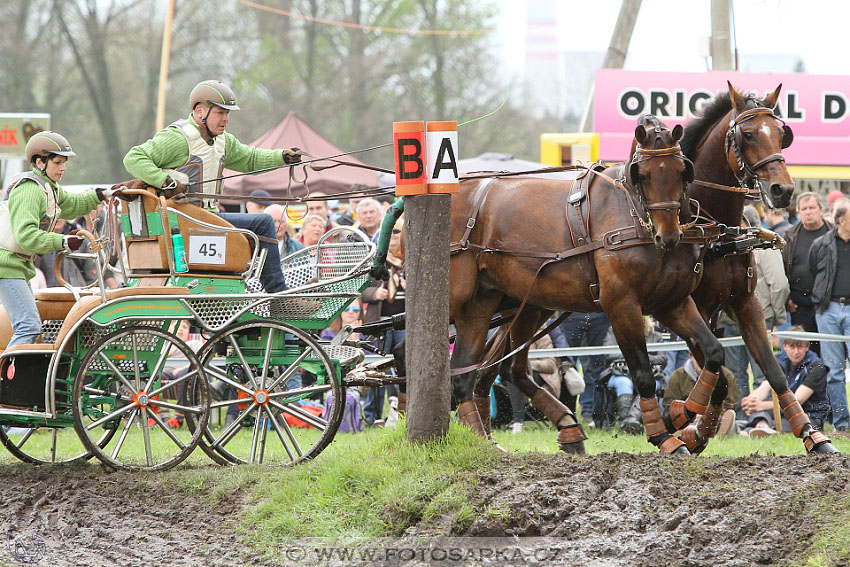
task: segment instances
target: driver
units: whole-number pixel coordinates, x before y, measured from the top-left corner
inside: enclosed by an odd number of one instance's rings
[[[20,344],[35,344],[42,331],[42,324],[29,282],[35,275],[34,259],[37,255],[62,250],[69,252],[78,250],[84,239],[75,232],[63,236],[52,231],[59,219],[71,219],[87,214],[112,195],[121,196],[118,190],[100,188],[82,193],[65,192],[58,184],[65,172],[68,158],[76,155],[65,137],[55,132],[45,131],[35,134],[26,144],[26,156],[33,169],[15,176],[0,198],[0,299],[11,321],[14,334],[6,348]]]
[[[240,172],[247,172],[299,162],[301,157],[297,149],[266,149],[246,146],[225,130],[231,110],[240,110],[234,93],[230,87],[219,81],[209,80],[198,83],[192,90],[189,98],[191,113],[187,119],[178,120],[155,134],[153,138],[129,150],[124,159],[124,166],[130,174],[153,187],[158,188],[169,198],[188,190],[208,195],[219,195],[221,191],[221,174],[224,167]],[[235,227],[250,230],[260,237],[260,246],[268,252],[260,277],[266,292],[273,293],[287,289],[282,272],[275,223],[270,215],[262,213],[218,213],[217,199],[202,199],[202,205]]]

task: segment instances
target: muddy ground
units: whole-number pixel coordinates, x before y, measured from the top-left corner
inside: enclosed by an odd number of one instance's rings
[[[232,493],[215,505],[202,496],[189,496],[160,481],[165,475],[108,473],[96,465],[68,467],[0,466],[0,525],[4,526],[0,563],[8,565],[78,566],[99,567],[149,565],[153,566],[334,565],[443,565],[700,566],[794,565],[807,550],[831,503],[847,498],[850,481],[850,457],[754,457],[729,459],[610,454],[580,458],[564,455],[521,454],[504,457],[498,470],[483,472],[474,497],[478,519],[470,521],[448,516],[439,528],[452,538],[432,541],[430,551],[404,552],[423,547],[422,539],[435,535],[433,527],[412,526],[401,539],[373,542],[373,547],[392,548],[394,553],[374,556],[372,560],[316,557],[308,546],[285,548],[274,558],[256,556],[245,541],[262,535],[237,531],[238,512],[251,504],[248,493]],[[465,549],[465,555],[447,554],[449,548]],[[473,553],[474,542],[489,542]]]

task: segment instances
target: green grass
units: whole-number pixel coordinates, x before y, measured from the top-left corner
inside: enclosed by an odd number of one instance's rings
[[[255,496],[262,495],[262,501],[245,516],[246,523],[275,539],[310,537],[371,537],[400,534],[411,524],[433,525],[445,521],[469,522],[473,516],[469,496],[476,482],[476,472],[494,466],[499,457],[484,440],[471,435],[459,425],[453,424],[445,439],[423,444],[408,443],[403,428],[370,431],[356,435],[338,435],[333,445],[316,460],[283,472],[279,477],[260,481],[254,491]]]
[[[805,454],[805,449],[801,440],[788,433],[767,438],[755,439],[734,435],[713,438],[701,456],[743,457],[754,454],[783,456]],[[558,449],[556,432],[547,426],[541,426],[535,423],[527,422],[522,434],[514,435],[507,431],[494,431],[493,437],[502,446],[512,452],[528,452],[557,453]],[[613,452],[642,453],[654,453],[658,450],[648,442],[644,436],[627,435],[617,430],[605,431],[584,427],[585,432],[588,437],[585,443],[586,452],[591,455]],[[844,437],[832,439],[833,445],[843,453],[850,452],[850,438]]]

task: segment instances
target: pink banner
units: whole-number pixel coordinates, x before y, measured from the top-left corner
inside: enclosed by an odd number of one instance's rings
[[[765,95],[782,83],[782,89],[777,107],[778,113],[794,131],[793,145],[783,152],[789,165],[850,165],[850,76],[794,74],[767,74],[724,72],[682,73],[642,72],[604,69],[596,71],[594,107],[595,131],[600,134],[600,159],[608,161],[622,161],[627,158],[638,116],[645,113],[654,114],[669,126],[680,124],[686,125],[714,95],[727,90],[727,80],[744,93],[751,90]]]

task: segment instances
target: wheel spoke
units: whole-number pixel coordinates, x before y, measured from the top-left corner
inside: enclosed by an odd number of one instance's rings
[[[16,444],[16,448],[21,449],[24,445],[30,438],[36,430],[35,428],[29,428],[27,432],[23,435],[21,440]]]
[[[198,375],[198,370],[193,370],[178,378],[170,382],[166,385],[162,385],[158,388],[154,390],[148,392],[148,396],[152,398],[153,397],[158,395],[168,389],[174,387],[187,380],[193,377]]]
[[[150,427],[148,423],[148,411],[146,407],[141,407],[141,424],[143,436],[147,466],[153,466],[153,461],[150,438]]]
[[[158,375],[160,377],[162,367],[170,354],[171,349],[165,345],[160,354],[160,356],[151,371],[147,382],[144,387],[144,391],[149,391],[152,387],[153,383]]]
[[[131,410],[135,409],[135,406],[131,405],[126,405],[85,426],[86,430],[91,430],[105,423],[122,415]]]
[[[171,439],[181,450],[185,449],[185,445],[181,441],[172,431],[157,413],[158,412],[150,411],[149,414],[155,421],[159,426]]]
[[[269,365],[273,341],[274,329],[269,329],[269,333],[266,344],[260,382],[260,388],[265,390],[267,377],[269,377]]]
[[[288,382],[289,378],[293,376],[298,369],[301,362],[306,359],[309,353],[308,349],[301,352],[297,359],[290,364],[287,368],[267,389],[271,391],[278,387],[279,384]]]
[[[289,445],[284,437],[281,426],[273,412],[269,412],[269,417],[276,433],[282,445],[286,451],[290,460],[294,460],[295,458]],[[284,419],[283,421],[288,436],[289,436],[297,453],[298,457],[302,456],[302,452],[288,425]]]
[[[263,407],[259,406],[257,410],[252,436],[251,447],[250,451],[249,464],[254,464],[258,449],[258,438],[260,434],[263,422],[262,417],[263,411]]]
[[[281,411],[298,418],[323,431],[327,427],[328,423],[327,421],[311,413],[307,412],[296,406],[289,404],[284,405],[274,402],[270,402],[270,405],[272,405]]]
[[[105,354],[102,350],[99,354],[100,358],[105,362],[130,392],[138,391],[132,384],[114,364]]]
[[[141,391],[142,388],[138,354],[138,350],[136,332],[132,331],[130,335],[132,344],[133,355],[134,365],[134,371],[136,383],[136,392]]]
[[[131,415],[127,420],[119,438],[116,443],[115,447],[113,449],[111,456],[114,461],[116,459],[123,445],[126,440],[128,434],[133,423],[139,414],[138,409],[134,409],[133,413]]]
[[[170,409],[178,412],[194,414],[198,415],[203,413],[204,411],[203,407],[199,406],[186,406],[161,400],[150,400],[150,405]]]
[[[222,433],[211,445],[212,447],[222,446],[228,442],[232,436],[231,434],[241,427],[241,421],[255,408],[259,406],[253,401],[250,406],[243,411]]]
[[[249,379],[252,385],[255,390],[260,389],[253,371],[250,366],[246,361],[243,353],[234,336],[230,335],[228,338],[242,365],[243,371],[247,373]]]

